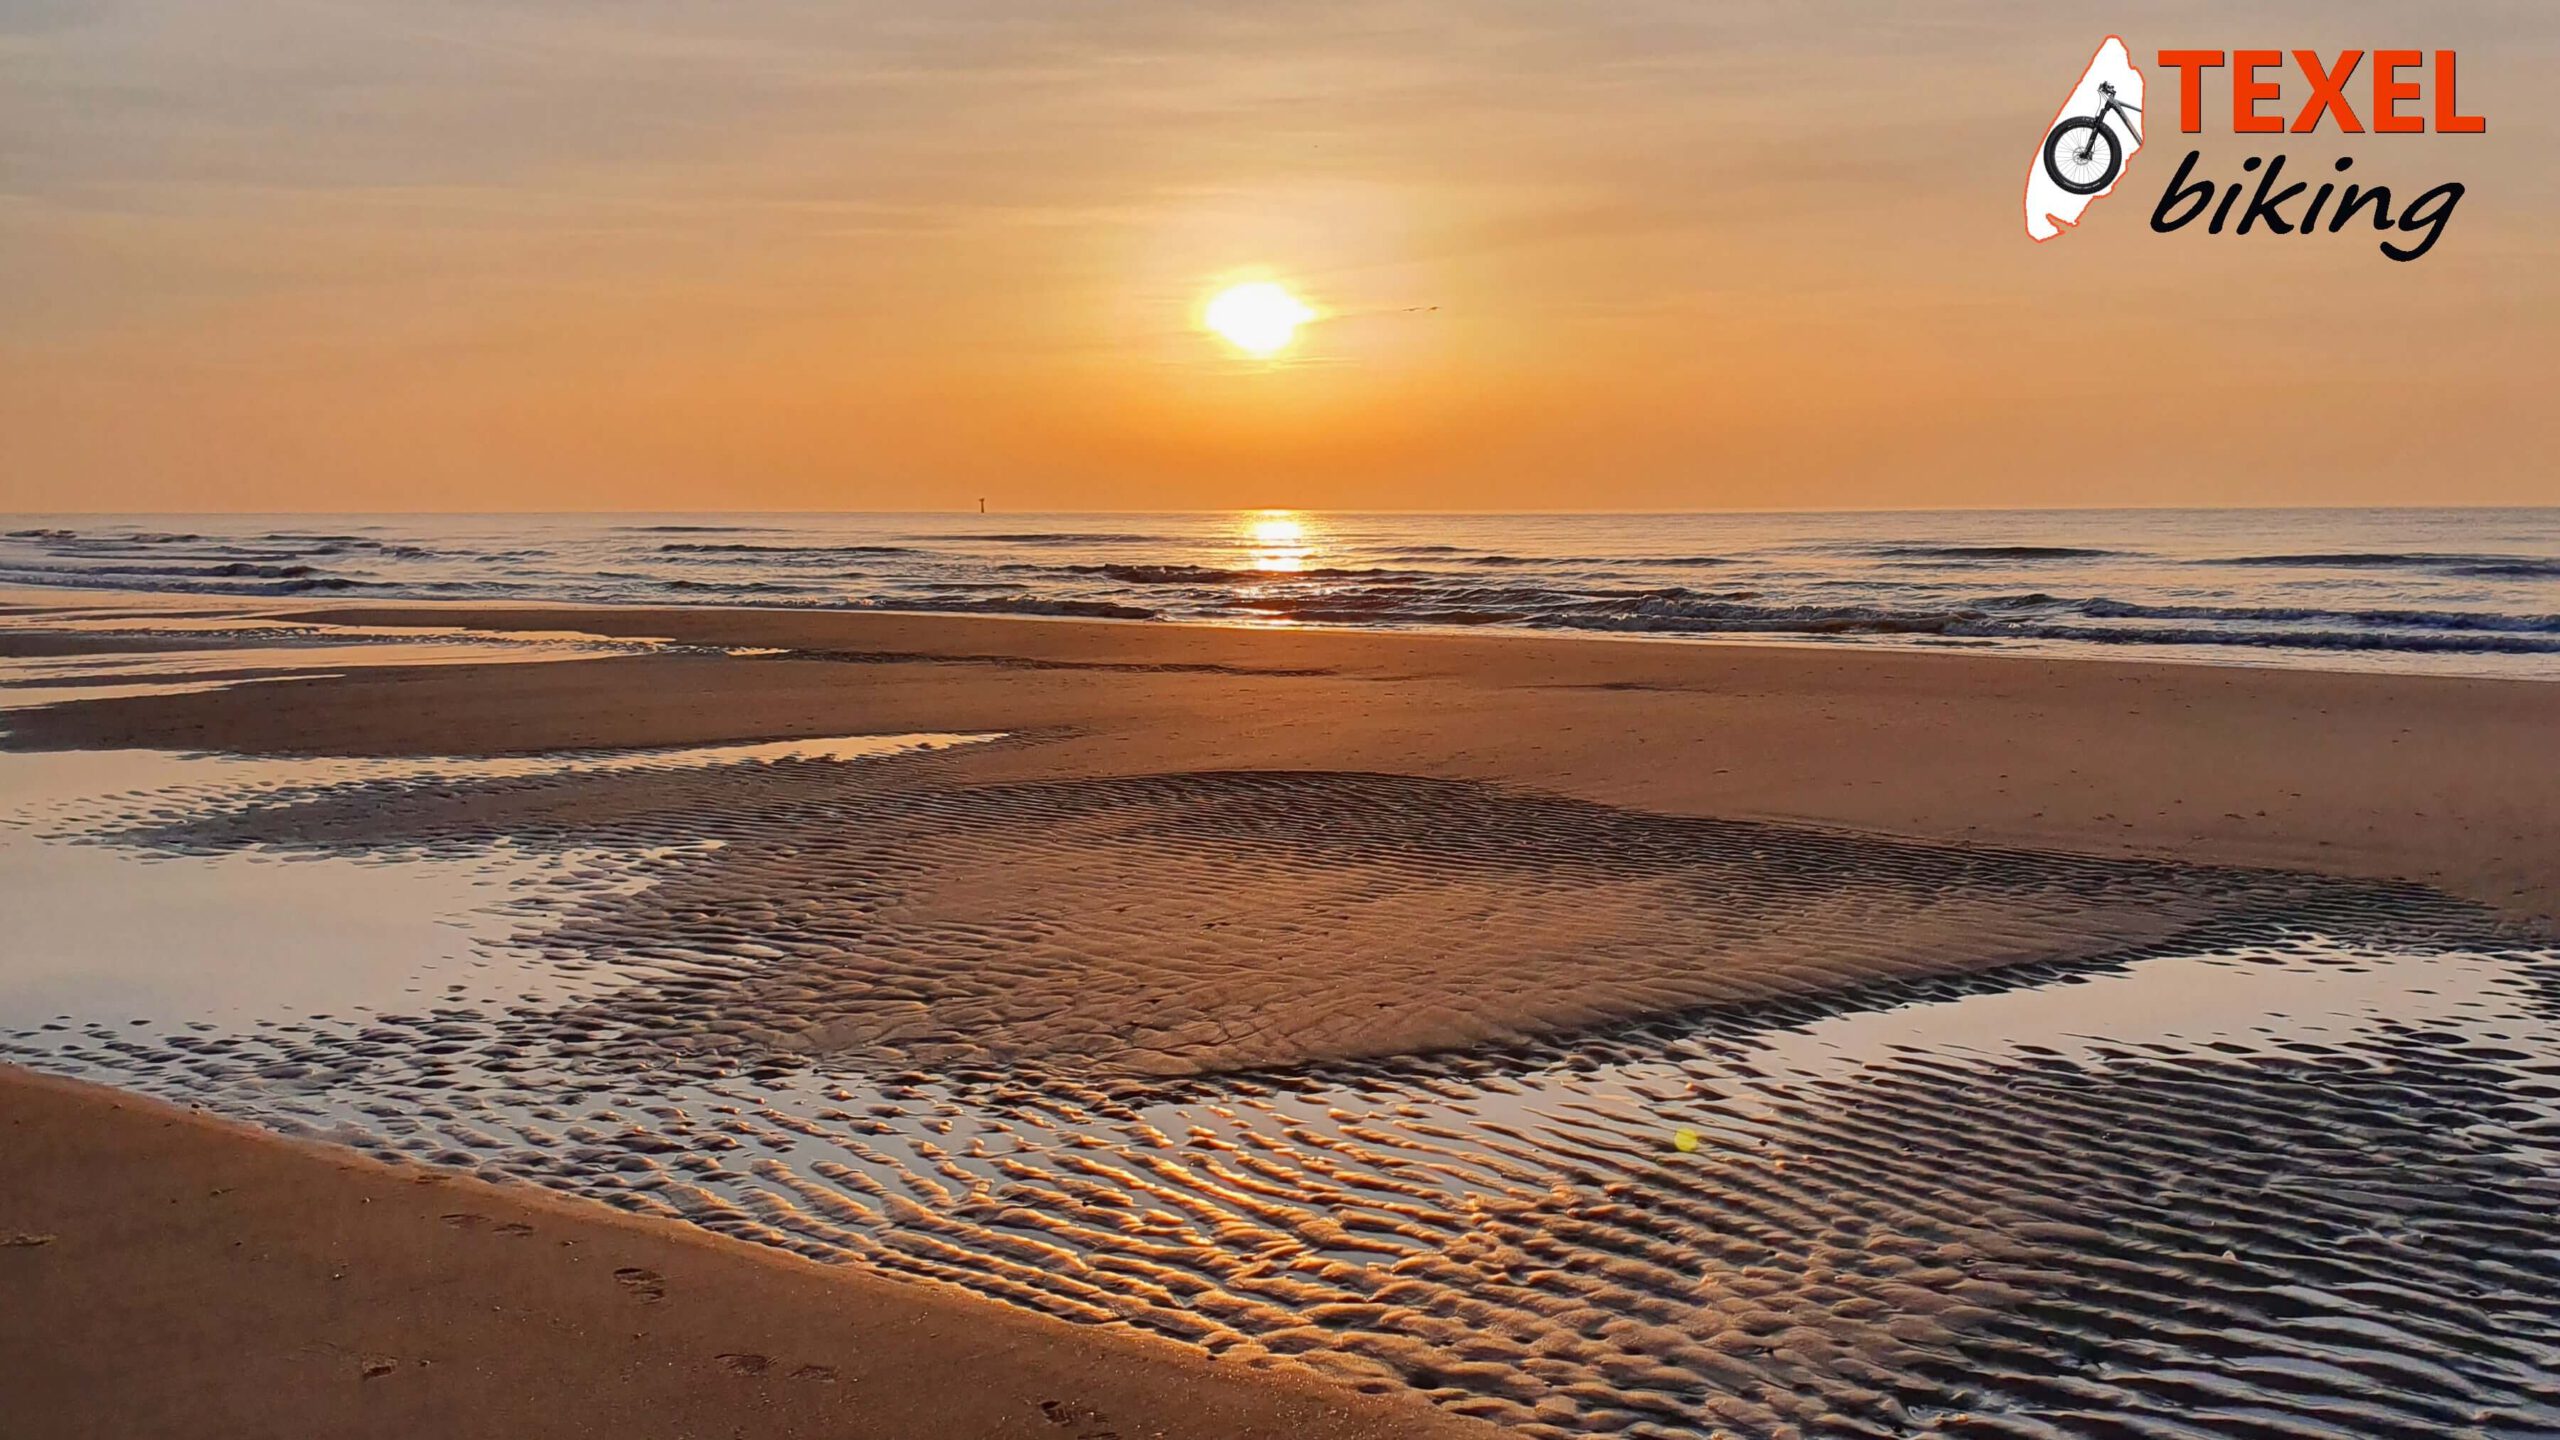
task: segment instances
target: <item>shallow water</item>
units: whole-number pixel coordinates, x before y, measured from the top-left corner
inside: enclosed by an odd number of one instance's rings
[[[1963,646],[2032,654],[2111,654],[2212,662],[2560,678],[2560,509],[1601,515],[1411,515],[1277,511],[1198,514],[332,517],[316,532],[309,516],[0,517],[0,584],[254,595],[781,605],[1396,628],[1460,627],[1899,646]]]
[[[2457,907],[2432,912],[2403,896],[2214,924],[2212,943],[1700,1011],[1449,1055],[1146,1081],[1031,1063],[918,1068],[896,1044],[816,1051],[670,1034],[668,995],[801,958],[809,895],[785,865],[744,918],[638,905],[724,857],[720,815],[676,834],[646,802],[663,793],[839,788],[977,737],[925,736],[489,761],[262,761],[136,753],[0,756],[0,892],[12,897],[12,940],[0,956],[0,1055],[396,1155],[552,1186],[828,1259],[856,1260],[1077,1320],[1142,1327],[1248,1363],[1311,1365],[1368,1388],[1409,1387],[1536,1435],[2552,1435],[2560,1416],[2560,951],[2517,945]],[[433,802],[514,802],[562,787],[632,807],[620,827],[561,830],[536,806],[440,823]],[[1223,805],[1345,803],[1359,791],[1245,788]],[[821,811],[783,824],[763,842],[796,850],[839,843]],[[671,926],[645,945],[599,940],[598,914]],[[342,810],[379,819],[359,833],[308,820]]]
[[[654,639],[623,639],[571,632],[443,630],[289,622],[252,614],[201,615],[174,598],[130,597],[121,602],[81,597],[62,603],[0,607],[0,712],[90,699],[190,693],[243,684],[326,677],[376,667],[541,663],[681,648]]]

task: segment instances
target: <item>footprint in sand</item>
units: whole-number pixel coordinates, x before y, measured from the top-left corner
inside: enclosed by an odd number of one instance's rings
[[[380,1356],[367,1356],[361,1360],[361,1377],[365,1380],[372,1380],[391,1373],[399,1368],[400,1362],[395,1358]]]
[[[513,1221],[494,1223],[485,1216],[470,1212],[447,1213],[441,1217],[444,1223],[457,1229],[474,1230],[486,1227],[496,1234],[513,1237],[527,1236],[533,1233],[533,1226],[524,1222]]]
[[[663,1299],[665,1294],[664,1279],[658,1272],[640,1267],[621,1267],[614,1272],[615,1280],[644,1302],[655,1302]]]
[[[1120,1440],[1118,1432],[1107,1427],[1102,1416],[1098,1412],[1054,1399],[1040,1401],[1040,1409],[1050,1423],[1062,1427],[1076,1427],[1074,1440]]]
[[[754,1353],[724,1353],[717,1357],[724,1366],[733,1372],[742,1375],[757,1375],[763,1373],[771,1364],[769,1357]]]
[[[839,1377],[835,1367],[830,1365],[813,1363],[802,1365],[792,1372],[792,1379],[832,1384],[836,1383]]]
[[[59,1237],[50,1233],[20,1232],[0,1233],[0,1248],[35,1248],[53,1243]]]

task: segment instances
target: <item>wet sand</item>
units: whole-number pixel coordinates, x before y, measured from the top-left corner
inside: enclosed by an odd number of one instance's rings
[[[11,1436],[352,1435],[1037,1437],[1041,1439],[1488,1436],[1491,1429],[1411,1401],[1357,1395],[1298,1375],[1240,1371],[1161,1341],[1044,1319],[952,1292],[817,1264],[685,1226],[268,1135],[130,1095],[0,1066],[0,1408]]]
[[[2546,763],[2560,688],[2525,683],[1789,649],[757,611],[434,608],[274,611],[281,620],[651,638],[693,648],[546,664],[385,668],[237,688],[62,704],[13,716],[11,747],[147,747],[275,754],[464,755],[927,731],[1002,737],[896,766],[718,770],[337,793],[151,836],[171,848],[467,846],[526,831],[641,847],[717,843],[719,852],[623,906],[572,922],[570,940],[605,953],[681,952],[694,973],[647,1012],[665,1045],[862,1054],[931,1067],[1031,1064],[1101,1075],[1160,1076],[1407,1054],[1536,1038],[1656,1014],[2041,960],[2105,958],[2222,936],[2234,918],[2305,906],[2364,911],[2474,901],[2538,931],[2560,914],[2560,770]],[[2320,878],[2414,881],[2444,896],[2320,886]]]
[[[2547,1267],[2551,978],[2560,850],[2560,686],[1903,653],[745,611],[266,609],[316,622],[659,638],[659,653],[534,664],[410,666],[11,711],[9,749],[144,747],[290,756],[475,756],[895,734],[966,740],[859,761],[662,756],[135,794],[63,831],[147,856],[420,858],[526,848],[585,860],[521,898],[551,961],[613,978],[602,992],[530,1005],[462,1001],[229,1035],[57,1025],[0,1041],[170,1094],[215,1093],[382,1153],[468,1166],[1072,1318],[1172,1335],[1243,1367],[1414,1391],[1538,1435],[1648,1432],[1671,1416],[1757,1434],[1851,1417],[1881,1434],[1982,1405],[2044,1415],[2320,1412],[2377,1435],[2550,1419],[2532,1348],[2554,1317]],[[1878,1048],[1841,1073],[1768,1085],[1769,1058],[1834,1020],[2138,972],[2147,964],[2397,979],[2338,1032],[2245,1012],[2145,1038],[2104,1003],[2008,1050]],[[2424,1019],[2466,966],[2497,978]]]
[[[776,610],[394,606],[322,609],[199,605],[341,624],[672,638],[691,646],[770,647],[770,657],[676,653],[568,664],[388,670],[266,688],[67,705],[17,718],[10,748],[145,746],[282,754],[459,754],[929,731],[1034,733],[1051,743],[990,752],[971,775],[991,782],[1233,770],[1360,772],[1491,783],[1661,814],[1791,822],[1955,844],[1980,843],[2416,881],[2544,924],[2560,917],[2560,771],[2547,760],[2560,724],[2560,687],[2531,682],[1801,647],[1346,632]]]

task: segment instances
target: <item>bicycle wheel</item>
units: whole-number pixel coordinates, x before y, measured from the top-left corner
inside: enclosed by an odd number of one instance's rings
[[[2044,166],[2053,182],[2067,192],[2080,195],[2094,194],[2104,189],[2116,179],[2122,160],[2121,145],[2114,133],[2096,117],[2077,117],[2063,121],[2050,134],[2044,148]]]

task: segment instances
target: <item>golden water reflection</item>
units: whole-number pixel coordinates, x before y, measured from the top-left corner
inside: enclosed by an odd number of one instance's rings
[[[1254,570],[1269,573],[1289,573],[1304,570],[1316,547],[1307,524],[1296,512],[1284,510],[1264,510],[1244,514],[1242,541],[1248,553],[1247,564]]]

